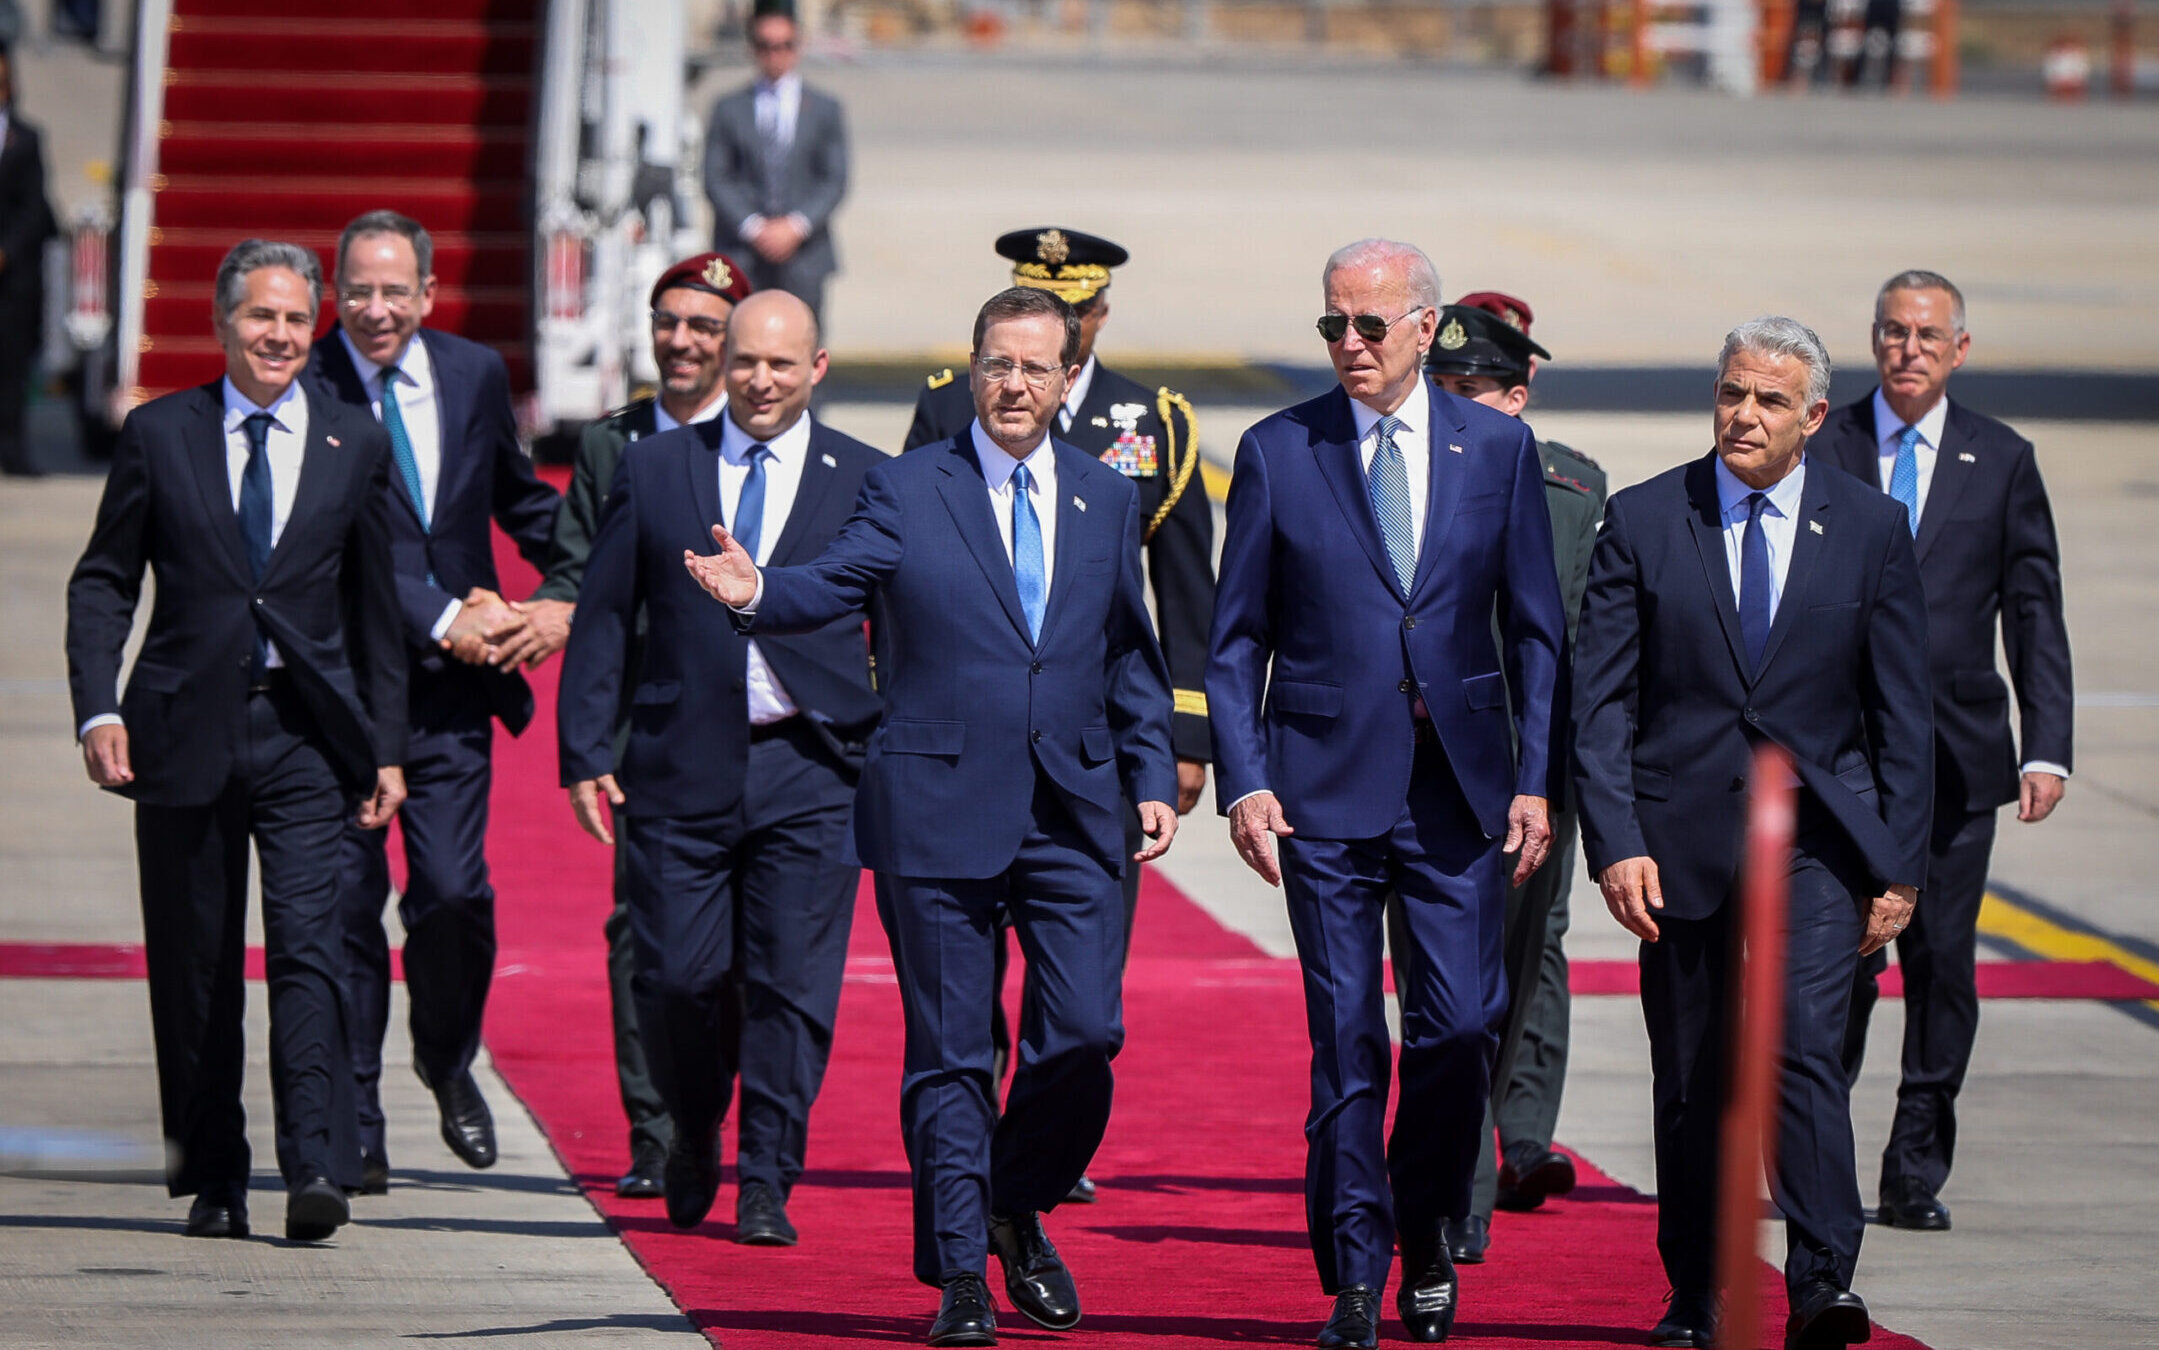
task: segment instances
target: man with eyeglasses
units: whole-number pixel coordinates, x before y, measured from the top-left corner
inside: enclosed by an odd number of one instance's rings
[[[734,307],[753,290],[739,263],[722,253],[708,252],[680,261],[661,274],[649,296],[653,355],[661,376],[660,388],[584,428],[554,530],[549,563],[533,600],[575,606],[620,458],[629,445],[681,426],[701,424],[718,417],[727,402],[721,386],[727,320]],[[612,907],[604,926],[618,1087],[629,1128],[629,1167],[615,1182],[621,1198],[656,1199],[663,1195],[663,1168],[672,1136],[670,1120],[652,1075],[639,1026],[632,982],[635,968],[624,854],[616,852]],[[625,690],[637,688],[645,620],[640,609],[622,679]],[[615,744],[619,754],[628,733],[630,708],[626,699],[616,711]]]
[[[340,333],[314,347],[308,376],[325,396],[367,411],[388,433],[395,471],[388,486],[397,587],[407,641],[411,729],[403,839],[408,875],[399,903],[415,1071],[436,1097],[443,1141],[469,1167],[491,1167],[497,1155],[492,1117],[471,1072],[495,956],[494,901],[485,855],[494,719],[519,734],[533,717],[533,695],[516,665],[542,660],[566,635],[565,605],[514,608],[500,596],[490,525],[499,525],[534,566],[544,565],[560,495],[538,479],[517,435],[504,360],[490,348],[423,325],[436,303],[432,237],[416,220],[383,209],[356,217],[340,236],[335,273]],[[341,912],[346,929],[346,986],[363,1158],[362,1193],[386,1191],[389,1171],[379,1083],[388,1016],[389,950],[381,915],[390,887],[386,840],[380,831],[347,830],[343,844]],[[529,626],[543,634],[508,647]]]
[[[1438,332],[1438,277],[1421,249],[1369,238],[1337,250],[1322,270],[1325,311],[1318,323],[1339,387],[1257,423],[1241,439],[1231,483],[1206,685],[1216,738],[1217,798],[1240,856],[1269,884],[1283,885],[1304,976],[1313,1063],[1306,1190],[1308,1228],[1323,1291],[1336,1299],[1319,1346],[1373,1346],[1397,1239],[1404,1269],[1396,1307],[1413,1340],[1446,1340],[1457,1309],[1457,1282],[1442,1226],[1467,1215],[1498,1023],[1506,1007],[1500,948],[1507,854],[1519,851],[1513,882],[1527,881],[1550,849],[1549,803],[1563,769],[1550,736],[1563,679],[1564,620],[1535,438],[1519,420],[1426,383],[1420,365]],[[1401,1013],[1400,1096],[1392,1140],[1383,1140],[1391,1059],[1381,962],[1388,896],[1400,895],[1404,941],[1392,951]]]
[[[1139,492],[1142,535],[1160,642],[1169,667],[1175,708],[1172,729],[1179,778],[1177,806],[1181,816],[1197,805],[1213,750],[1202,680],[1214,593],[1213,512],[1202,481],[1195,418],[1188,399],[1167,387],[1150,390],[1098,361],[1095,344],[1109,317],[1111,272],[1128,261],[1128,251],[1105,238],[1055,226],[1014,230],[997,238],[996,253],[1012,262],[1013,285],[1048,290],[1073,306],[1081,328],[1080,368],[1057,411],[1056,436],[1124,474]],[[943,441],[966,429],[975,416],[970,373],[946,369],[928,378],[906,439],[905,450]],[[1136,915],[1141,869],[1127,868],[1123,880],[1127,944]],[[993,1010],[993,1030],[1002,1056],[1009,1053],[1009,1034],[1000,1003]],[[1136,814],[1127,811],[1128,853],[1140,849]],[[1083,1175],[1072,1199],[1092,1202],[1095,1184]],[[1003,985],[1004,947],[1000,945],[998,986]]]
[[[833,96],[805,84],[797,70],[802,39],[794,0],[754,0],[746,34],[758,74],[753,83],[720,98],[713,107],[707,132],[703,183],[715,212],[715,248],[742,248],[755,289],[784,289],[804,300],[821,321],[824,286],[838,264],[829,222],[848,190],[849,154],[843,108]]]
[[[1877,295],[1872,343],[1880,384],[1867,398],[1831,413],[1809,451],[1887,492],[1905,507],[1926,598],[1935,726],[1935,801],[1925,896],[1896,942],[1906,1010],[1898,1104],[1880,1175],[1878,1221],[1901,1229],[1948,1230],[1951,1216],[1938,1197],[1951,1168],[1956,1140],[1955,1104],[1973,1048],[1979,1009],[1975,986],[1976,927],[2001,805],[2015,802],[2021,823],[2043,822],[2062,799],[2072,755],[2073,688],[2056,533],[2033,445],[2008,427],[1948,397],[1947,384],[1971,347],[1962,295],[1948,278],[1914,269],[1890,278]],[[1845,1067],[1856,1082],[1886,954],[1878,952],[1860,968],[1847,1029]],[[2006,652],[2020,717],[2021,737],[2011,736],[2010,693],[1996,667],[1996,629]]]
[[[1065,1200],[1099,1145],[1110,1115],[1113,1059],[1122,1045],[1120,872],[1165,853],[1177,829],[1168,676],[1142,597],[1138,495],[1125,477],[1053,436],[1054,416],[1077,369],[1079,318],[1051,291],[1014,287],[993,296],[978,313],[971,346],[977,419],[952,439],[870,468],[851,518],[819,558],[800,566],[759,568],[728,531],[714,528],[719,555],[684,557],[690,571],[754,636],[809,632],[878,600],[891,634],[883,719],[870,739],[853,818],[857,856],[874,871],[907,1023],[900,1110],[914,1186],[914,1275],[942,1293],[929,1344],[995,1345],[995,1318],[983,1279],[990,1250],[1001,1259],[1008,1298],[1032,1322],[1060,1331],[1082,1315],[1074,1280],[1043,1229],[1042,1215]],[[989,1018],[999,913],[1009,913],[1029,965],[1037,970],[1011,1091],[997,1114]],[[1147,844],[1128,856],[1121,814],[1136,809]]]

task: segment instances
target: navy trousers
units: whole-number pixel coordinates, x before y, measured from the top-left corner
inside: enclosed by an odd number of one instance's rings
[[[1792,1288],[1819,1276],[1848,1289],[1864,1232],[1846,1078],[1840,1055],[1870,886],[1864,865],[1836,827],[1803,798],[1799,836],[1791,862],[1783,1060],[1777,1103],[1776,1166],[1770,1170],[1771,1193],[1787,1220],[1786,1280]],[[1736,896],[1706,920],[1659,919],[1660,941],[1640,944],[1641,995],[1651,1050],[1660,1255],[1673,1288],[1687,1294],[1714,1289],[1716,1196],[1733,1011],[1732,928],[1739,902]]]
[[[251,837],[260,860],[277,1160],[288,1185],[309,1168],[341,1185],[357,1185],[359,1172],[341,981],[336,844],[357,804],[323,752],[312,717],[298,695],[282,684],[249,697],[249,743],[233,778],[214,802],[190,807],[136,806],[136,830],[146,958],[170,1194],[187,1196],[216,1183],[246,1186],[252,1163],[242,1103],[245,934]]]
[[[750,790],[734,810],[718,817],[619,816],[636,958],[637,1023],[650,1070],[677,1139],[710,1138],[717,1129],[741,1079],[737,1174],[742,1185],[763,1183],[785,1198],[803,1171],[808,1119],[829,1059],[860,870],[844,863],[855,774],[800,715],[758,732],[745,773]]]
[[[1086,1169],[1107,1127],[1112,1099],[1112,1060],[1122,1046],[1121,984],[1124,932],[1119,870],[1093,855],[1052,787],[1038,775],[1032,825],[1009,869],[986,880],[877,876],[878,906],[891,943],[906,1019],[900,1117],[913,1179],[914,1273],[926,1285],[985,1270],[989,1217],[1053,1210]],[[1008,914],[1029,968],[1016,1065],[1001,1116],[996,1105],[991,1027],[1000,911]]]
[[[452,702],[417,692],[405,768],[408,797],[399,815],[408,877],[398,908],[406,937],[402,951],[416,1072],[427,1085],[442,1083],[469,1069],[479,1050],[482,1020],[496,955],[494,900],[485,855],[492,773],[493,722],[477,699]],[[361,1147],[372,1156],[387,1158],[379,1084],[388,1018],[390,963],[383,913],[390,887],[386,832],[350,828],[345,833],[340,864],[345,948],[345,980]]]
[[[1280,841],[1284,887],[1302,969],[1312,1056],[1306,1195],[1308,1229],[1323,1291],[1331,1295],[1350,1285],[1385,1287],[1397,1235],[1412,1250],[1437,1244],[1443,1220],[1468,1214],[1498,1023],[1506,1008],[1501,946],[1504,893],[1500,843],[1480,830],[1436,742],[1420,740],[1403,814],[1384,836],[1363,840],[1324,840],[1295,835]],[[1400,1094],[1392,1135],[1384,1139],[1391,1056],[1384,1002],[1383,937],[1389,893],[1400,895],[1403,943],[1393,952],[1401,1013]]]

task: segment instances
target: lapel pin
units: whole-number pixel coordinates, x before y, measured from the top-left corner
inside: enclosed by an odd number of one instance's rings
[[[1825,535],[1823,527],[1819,521],[1809,520],[1809,527],[1811,532],[1817,535]]]
[[[1105,428],[1109,425],[1108,418],[1101,416],[1096,416],[1091,419],[1091,425],[1100,428]]]
[[[1463,453],[1463,449],[1462,445],[1450,443],[1449,448],[1453,453],[1459,454]]]
[[[1958,458],[1960,462],[1971,463],[1976,463],[1976,456],[1968,452],[1959,452]]]
[[[825,466],[836,468],[837,464],[835,457],[828,453],[820,456],[822,462]]]
[[[1087,504],[1083,499],[1076,495],[1072,499],[1074,507],[1083,512],[1087,509]]]
[[[337,436],[326,436],[327,444],[334,447],[341,447],[341,442]]]

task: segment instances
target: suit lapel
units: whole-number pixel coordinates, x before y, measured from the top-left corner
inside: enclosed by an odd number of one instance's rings
[[[342,476],[332,471],[343,455],[342,440],[336,445],[330,444],[332,415],[326,400],[319,400],[303,386],[299,396],[308,400],[308,430],[290,514],[265,566],[265,578],[273,573],[298,540],[306,537],[314,516],[333,500]]]
[[[226,556],[241,579],[251,584],[253,580],[234,505],[223,423],[222,382],[200,387],[201,415],[187,419],[184,432],[188,459],[196,479],[209,527],[222,543]]]
[[[1058,500],[1049,504],[1056,513],[1057,529],[1051,590],[1046,602],[1040,645],[1046,646],[1076,579],[1080,559],[1086,555],[1082,550],[1082,533],[1094,527],[1089,512],[1078,503],[1085,501],[1094,506],[1082,485],[1089,455],[1073,446],[1053,441],[1058,470]]]
[[[1777,609],[1753,683],[1773,662],[1785,638],[1805,608],[1809,587],[1816,565],[1828,543],[1828,525],[1822,522],[1830,506],[1828,475],[1818,470],[1808,473],[1794,529],[1794,543]]]
[[[770,557],[773,565],[789,565],[796,561],[795,553],[804,549],[804,543],[838,474],[837,466],[823,451],[822,427],[813,421],[805,452],[805,460],[799,476],[794,501]],[[822,549],[809,552],[810,558]]]
[[[348,351],[340,330],[335,329],[317,346],[325,396],[374,415],[374,401],[363,376]],[[422,533],[426,532],[419,519],[418,508],[392,455],[391,494]],[[449,457],[446,446],[438,472],[436,499],[438,506],[443,497]],[[438,362],[436,372],[437,406],[440,410],[443,385]]]
[[[1389,591],[1398,591],[1398,584],[1374,516],[1361,460],[1355,422],[1347,395],[1338,388],[1330,396],[1330,425],[1318,432],[1322,438],[1314,448],[1318,466],[1351,530]]]
[[[1969,486],[1979,467],[1978,458],[1966,447],[1974,443],[1960,409],[1953,401],[1948,407],[1941,444],[1936,449],[1935,464],[1915,543],[1916,556],[1923,562],[1933,545],[1945,531],[1947,521],[1953,514],[1962,495]],[[1970,460],[1961,455],[1974,455]]]
[[[691,426],[693,443],[685,457],[689,478],[688,487],[700,523],[699,536],[695,551],[703,553],[713,547],[709,526],[716,524],[732,526],[723,516],[718,479],[719,462],[720,422],[718,418]],[[624,454],[630,453],[634,442],[625,445]]]
[[[1695,463],[1686,476],[1687,495],[1693,508],[1689,514],[1689,524],[1705,576],[1705,580],[1736,667],[1743,681],[1752,682],[1736,605],[1736,592],[1725,550],[1722,527],[1722,513],[1716,488],[1713,453]]]
[[[1467,431],[1451,406],[1451,401],[1442,401],[1437,385],[1421,380],[1428,398],[1427,441],[1428,460],[1427,511],[1411,589],[1412,597],[1423,586],[1433,570],[1440,545],[1452,521],[1461,490],[1464,468],[1461,456],[1451,449]]]
[[[422,329],[416,335],[416,340],[424,344],[429,357],[434,385],[436,414],[438,423],[438,468],[436,486],[430,504],[430,520],[439,520],[445,513],[445,504],[453,499],[462,479],[473,469],[471,450],[461,433],[469,424],[469,380],[451,377],[447,355],[430,330]]]
[[[1006,554],[990,506],[987,489],[971,441],[971,431],[964,430],[947,443],[939,491],[962,538],[1023,641],[1031,641],[1011,562]]]

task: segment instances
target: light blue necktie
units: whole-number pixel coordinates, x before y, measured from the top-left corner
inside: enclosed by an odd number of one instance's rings
[[[732,533],[745,552],[754,561],[758,555],[764,511],[766,483],[765,461],[772,455],[769,447],[762,443],[753,445],[747,453],[748,469],[737,502]]]
[[[1040,524],[1030,499],[1031,475],[1023,462],[1013,470],[1012,543],[1016,586],[1029,629],[1031,642],[1039,639],[1046,600],[1045,560]]]
[[[394,367],[385,369],[381,376],[381,421],[389,437],[395,460],[424,532],[430,529],[429,514],[413,447],[401,413],[395,391],[397,373]]]
[[[1916,446],[1921,436],[1916,425],[1904,427],[1898,437],[1896,453],[1890,478],[1889,491],[1892,498],[1906,507],[1911,532],[1916,535],[1919,529],[1918,476],[1916,457]]]
[[[1368,476],[1368,493],[1399,588],[1406,597],[1414,579],[1416,559],[1409,490],[1404,458],[1394,436],[1403,423],[1394,416],[1382,416],[1377,423],[1377,445]]]
[[[1750,671],[1758,670],[1773,622],[1773,581],[1763,517],[1770,500],[1764,492],[1753,492],[1745,500],[1749,515],[1741,551],[1741,574],[1738,606],[1743,640],[1747,649]]]

